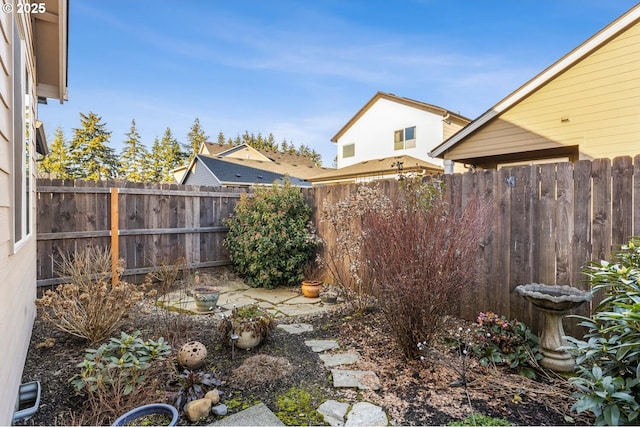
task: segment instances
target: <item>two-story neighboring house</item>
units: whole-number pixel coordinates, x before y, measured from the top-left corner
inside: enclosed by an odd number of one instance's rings
[[[342,128],[331,140],[337,145],[337,168],[339,169],[371,160],[407,156],[424,161],[429,161],[436,165],[442,165],[442,160],[430,158],[428,154],[431,150],[469,123],[469,119],[458,114],[437,106],[383,92],[377,92]]]
[[[67,17],[68,5],[66,0],[42,0],[38,3],[30,3],[37,8],[37,13],[25,13],[24,5],[29,2],[3,2],[3,11],[0,15],[0,134],[0,278],[0,340],[4,349],[0,354],[0,425],[12,425],[35,315],[36,281],[36,193],[35,189],[36,161],[46,153],[46,143],[41,123],[37,122],[38,103],[50,98],[63,102],[67,96]]]

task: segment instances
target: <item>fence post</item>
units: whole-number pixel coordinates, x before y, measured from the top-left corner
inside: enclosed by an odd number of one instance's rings
[[[117,268],[119,256],[119,249],[118,208],[118,187],[112,187],[110,193],[111,194],[110,203],[111,236],[111,256],[112,278],[112,286],[118,283],[118,273]]]

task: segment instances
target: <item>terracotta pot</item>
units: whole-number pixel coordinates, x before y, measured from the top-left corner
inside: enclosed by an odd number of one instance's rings
[[[321,290],[322,290],[322,281],[303,281],[301,288],[302,292],[305,297],[314,298],[318,298]]]

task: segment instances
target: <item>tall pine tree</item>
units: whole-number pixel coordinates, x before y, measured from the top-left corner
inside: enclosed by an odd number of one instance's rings
[[[171,128],[167,127],[163,136],[159,142],[159,145],[156,151],[158,155],[153,158],[158,161],[160,166],[160,182],[173,182],[174,180],[172,170],[184,164],[188,158],[188,154],[181,150],[181,145],[173,135]]]
[[[162,182],[162,158],[163,154],[161,148],[159,138],[155,136],[150,155],[150,161],[145,171],[145,182]]]
[[[58,127],[54,133],[54,139],[47,156],[40,162],[38,162],[38,170],[41,172],[48,173],[52,178],[63,179],[67,179],[70,177],[69,172],[69,157],[67,143],[64,137],[62,128]]]
[[[111,132],[106,130],[106,124],[102,122],[102,118],[93,112],[86,114],[80,113],[81,119],[81,128],[74,128],[74,135],[71,141],[69,153],[70,167],[70,174],[72,178],[94,180],[96,181],[101,180],[113,179],[117,177],[118,162],[113,148],[109,147],[109,140]]]
[[[125,134],[127,138],[124,142],[124,146],[119,158],[119,178],[133,182],[144,182],[146,179],[145,174],[147,170],[149,161],[149,152],[140,140],[140,136],[136,127],[135,119],[132,119],[130,131]]]
[[[189,154],[189,163],[199,151],[202,144],[207,141],[209,137],[205,133],[201,126],[198,118],[196,117],[187,136],[188,146],[191,151]]]

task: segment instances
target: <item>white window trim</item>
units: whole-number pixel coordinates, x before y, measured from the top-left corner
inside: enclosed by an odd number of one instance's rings
[[[33,178],[33,152],[34,148],[31,112],[31,100],[33,85],[27,82],[27,70],[26,43],[22,29],[14,16],[13,23],[11,56],[12,60],[11,76],[12,80],[12,102],[11,107],[12,127],[11,138],[13,142],[12,147],[12,174],[11,178],[12,186],[11,231],[11,253],[16,255],[31,239],[34,234],[33,211],[34,202],[33,189],[35,184]],[[22,117],[21,126],[23,131],[19,142],[16,141],[15,122],[15,116],[18,112],[17,109],[21,111]],[[16,103],[15,88],[16,77],[20,79],[20,95],[22,102]],[[22,192],[20,212],[20,218],[17,217],[16,202],[18,192]],[[19,45],[19,64],[15,63],[15,43]],[[22,178],[20,188],[16,188],[16,176],[18,172]],[[21,235],[17,236],[16,229],[17,221],[21,223]],[[19,154],[21,161],[16,166],[16,158]],[[29,163],[28,171],[26,165],[27,159]],[[28,148],[29,157],[26,158]],[[25,192],[28,186],[29,192]]]
[[[393,141],[394,151],[399,151],[408,149],[412,149],[417,147],[416,126],[410,126],[399,129],[393,131]],[[395,135],[399,132],[401,132],[402,140],[402,148],[396,148]],[[406,137],[406,130],[411,128],[415,129],[414,130],[414,138],[407,140]],[[413,146],[407,146],[407,142],[411,142]]]

